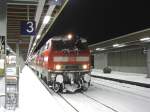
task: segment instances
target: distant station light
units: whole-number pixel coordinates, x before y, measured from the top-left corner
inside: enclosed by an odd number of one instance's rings
[[[43,22],[43,24],[47,24],[49,22],[50,18],[50,16],[45,16]]]
[[[145,42],[150,42],[150,37],[144,37],[146,38],[141,38],[140,41]]]

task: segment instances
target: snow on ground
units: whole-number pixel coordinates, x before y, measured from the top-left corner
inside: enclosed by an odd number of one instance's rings
[[[48,92],[38,79],[30,69],[26,66],[25,66],[22,72],[22,74],[20,74],[20,78],[19,83],[20,81],[19,88],[19,108],[15,110],[17,111],[15,112],[51,112],[64,112],[62,108],[59,108],[58,104],[56,102],[49,92]]]
[[[82,112],[113,112],[113,109],[119,112],[150,112],[150,89],[133,85],[121,83],[118,82],[101,79],[96,78],[92,78],[92,82],[90,88],[83,94],[82,93],[66,94],[62,94],[70,104],[79,111]],[[20,94],[19,99],[19,108],[14,112],[47,112],[51,111],[56,112],[71,112],[69,108],[64,101],[54,94],[50,94],[41,83],[31,70],[27,67],[26,66],[23,70],[22,74],[20,74],[20,81],[19,90]],[[132,74],[128,74],[116,72],[112,72],[112,74],[103,74],[101,71],[97,70],[93,70],[91,75],[100,75],[107,76],[113,78],[117,78],[125,80],[135,81],[141,81],[139,82],[145,81],[145,76],[147,75]],[[6,112],[2,107],[3,111],[0,110],[0,112]],[[146,82],[149,83],[148,79],[146,79]],[[85,94],[89,96],[87,98],[84,94]],[[90,99],[89,97],[93,98],[94,99]],[[108,106],[103,106],[106,105]]]
[[[143,83],[148,84],[150,84],[150,78],[146,78],[147,74],[143,74],[133,73],[128,73],[115,71],[111,71],[113,72],[109,74],[104,74],[102,70],[98,69],[93,69],[91,74],[93,75],[106,77],[111,78],[125,80],[130,81]]]
[[[86,94],[87,94],[93,97],[93,98],[101,100],[104,103],[111,105],[115,109],[127,112],[150,112],[150,92],[150,88],[146,88],[134,85],[127,84],[113,81],[102,79],[96,78],[92,78],[92,85],[90,89],[88,90]],[[150,84],[150,79],[146,78],[146,74],[125,73],[119,72],[113,72],[110,74],[105,74],[100,70],[95,70],[95,68],[92,72],[92,75],[96,75],[106,77],[125,80],[137,82]],[[95,92],[98,94],[100,95],[96,95]]]
[[[102,86],[100,80],[99,82],[97,80],[97,83],[99,83],[100,84],[95,84],[96,83],[92,82],[92,86],[89,89],[85,94],[86,94],[91,97],[107,105],[120,112],[150,112],[150,98],[146,98],[143,96],[139,96],[139,95],[128,92],[122,91],[121,89],[117,89],[109,87],[103,85]]]
[[[80,93],[76,93],[74,94],[63,94],[63,98],[64,96],[76,109],[80,112],[114,112],[113,110],[107,107],[106,107],[103,105],[91,99]],[[96,92],[95,94],[97,94]]]
[[[112,87],[106,83],[103,85],[104,84],[101,80],[101,79],[92,78],[92,80],[90,88],[83,94],[79,93],[71,94],[61,94],[80,112],[115,112],[114,109],[117,112],[150,112],[150,97],[144,96],[135,93],[130,92],[130,89],[122,86],[118,84],[118,87],[116,88]],[[90,97],[86,97],[84,94],[85,94],[89,96]],[[125,88],[129,91],[124,90],[122,89]],[[134,90],[133,88],[133,90],[131,89],[133,92]],[[116,85],[115,83],[114,85]],[[105,105],[107,106],[104,106]],[[110,109],[111,108],[113,109]]]
[[[150,93],[150,89],[136,86],[134,85],[125,84],[117,82],[104,80],[102,79],[92,78],[92,85],[89,89],[85,94],[114,109],[120,112],[150,112],[150,95],[147,93]],[[53,111],[55,112],[59,111],[63,112],[68,107],[64,105],[60,107],[58,101],[62,101],[58,99],[60,98],[54,98],[54,96],[51,96],[39,81],[33,73],[28,67],[25,67],[20,77],[20,101],[19,110],[18,108],[16,112],[24,112],[28,111],[28,112],[32,111],[41,112]],[[81,112],[111,112],[114,111],[98,103],[91,99],[90,99],[79,93],[75,93],[77,94],[63,94],[63,95],[75,108]],[[114,75],[117,76],[113,78],[117,78],[128,79],[135,81],[136,78],[139,82],[139,79],[143,78],[145,81],[144,75],[142,75],[134,74],[137,76],[131,75],[133,76],[129,75],[126,76],[122,73],[119,77],[119,73]],[[101,74],[97,71],[97,75]],[[113,75],[107,74],[102,74],[105,75]]]
[[[123,91],[132,93],[142,96],[150,98],[150,93],[149,95],[150,91],[150,88],[141,87],[139,86],[133,85],[122,83],[117,82],[103,79],[93,78],[92,77],[92,81],[95,83],[97,83],[107,87],[111,87],[116,89],[123,90]]]

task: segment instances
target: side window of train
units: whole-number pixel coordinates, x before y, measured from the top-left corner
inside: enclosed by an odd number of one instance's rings
[[[49,42],[47,45],[47,50],[49,47]]]
[[[46,43],[46,45],[44,47],[45,50],[49,48],[49,43]]]

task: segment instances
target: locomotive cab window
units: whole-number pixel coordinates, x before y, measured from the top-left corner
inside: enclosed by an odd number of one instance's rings
[[[53,49],[58,50],[66,50],[64,49],[72,50],[76,49],[81,50],[86,50],[87,48],[87,43],[83,43],[80,41],[77,42],[76,40],[76,42],[72,41],[66,41],[58,40],[54,40],[53,39],[52,44]]]

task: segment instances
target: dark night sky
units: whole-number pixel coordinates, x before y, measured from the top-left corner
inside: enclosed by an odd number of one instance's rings
[[[45,38],[45,40],[55,35],[67,34],[67,33],[71,32],[82,37],[87,38],[89,44],[93,44],[102,41],[106,40],[129,33],[141,30],[150,27],[150,4],[149,0],[97,0],[70,0],[69,2],[55,22],[55,23],[52,28],[48,33]]]

